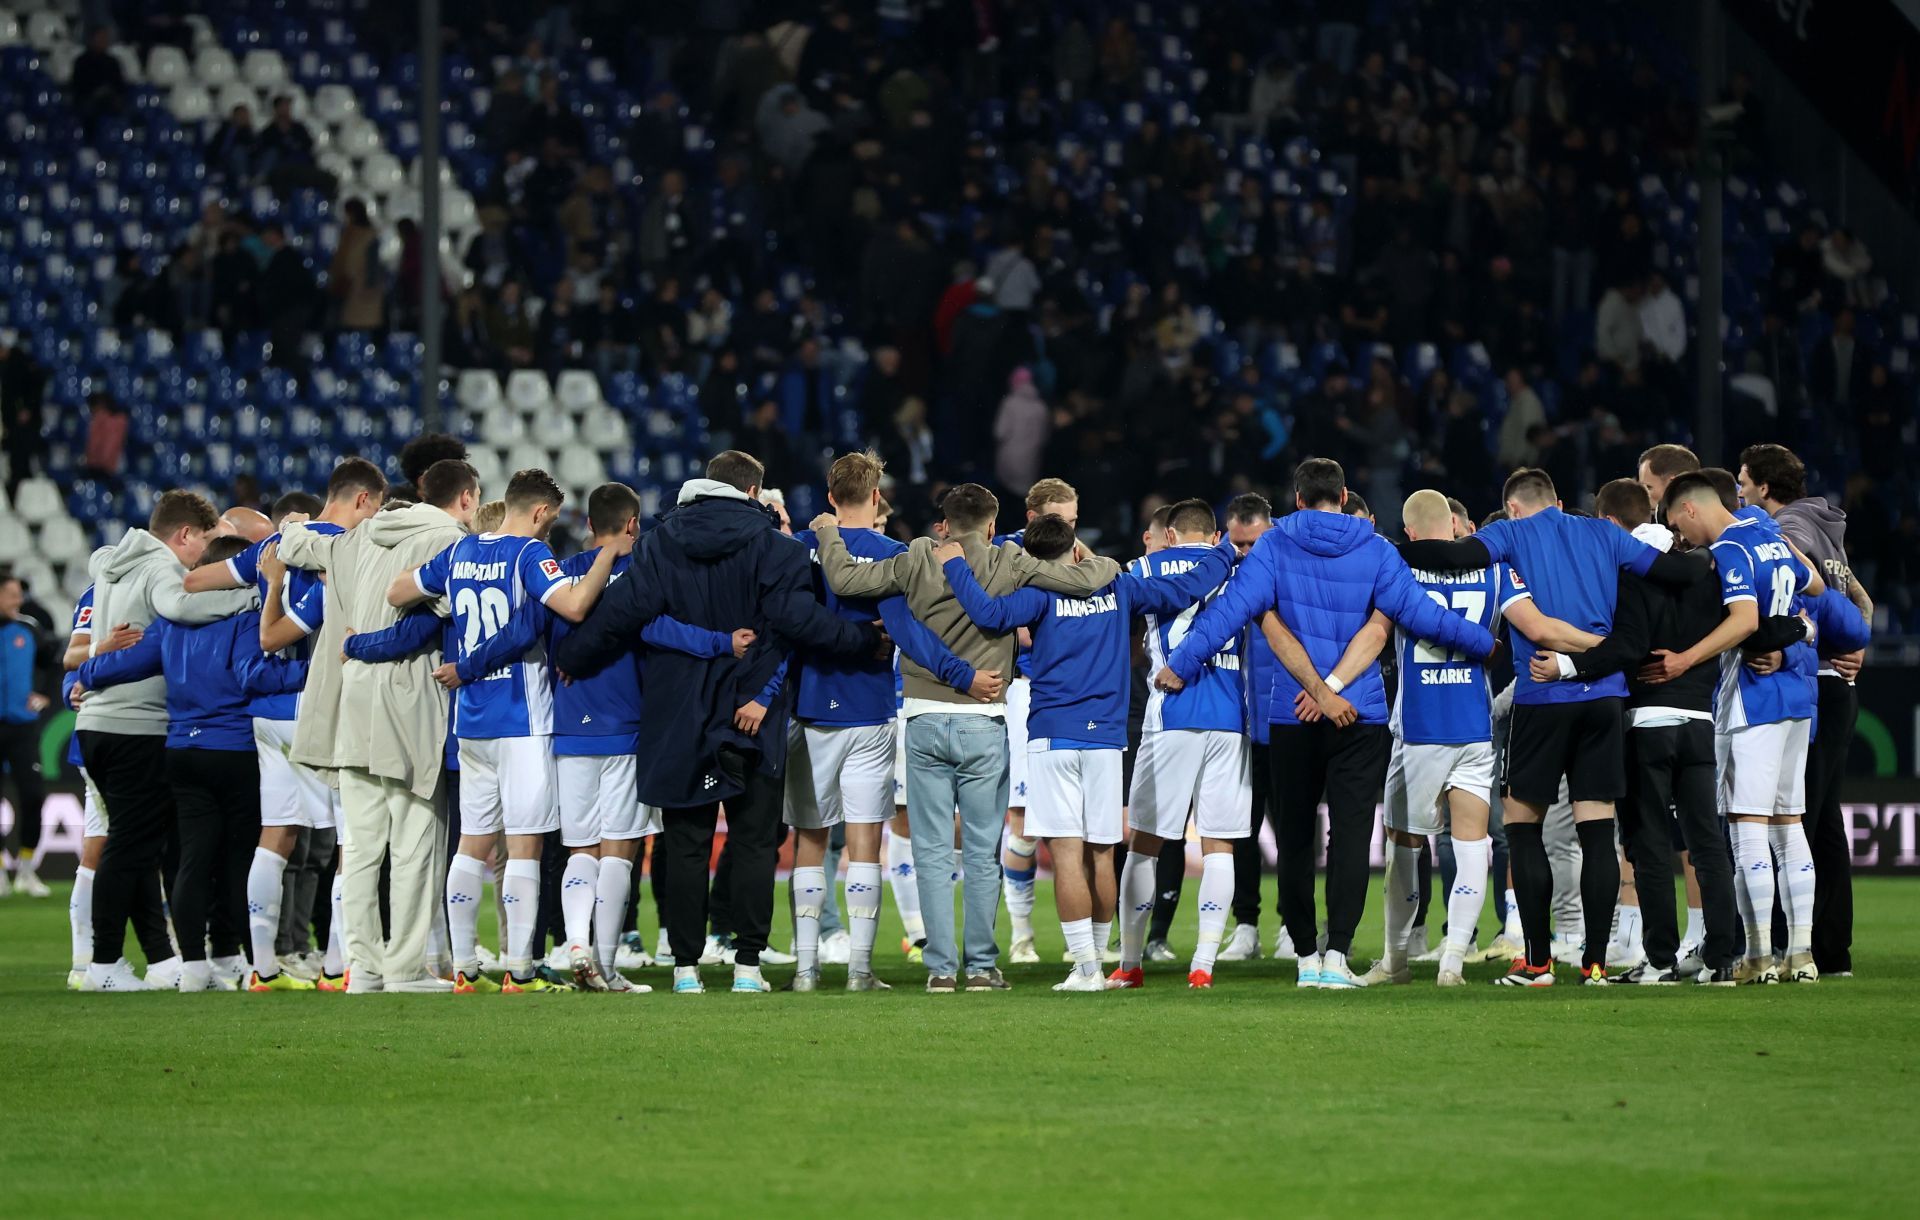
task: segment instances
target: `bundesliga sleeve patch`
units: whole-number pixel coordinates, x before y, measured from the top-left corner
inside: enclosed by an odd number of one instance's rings
[[[75,626],[76,629],[89,626],[93,615],[93,607],[87,606],[80,610],[76,619]]]
[[[540,562],[540,568],[543,574],[550,579],[559,579],[563,572],[558,561],[554,559],[548,559]]]
[[[1508,578],[1512,588],[1518,591],[1528,591],[1526,583],[1518,571],[1510,568],[1507,573]]]

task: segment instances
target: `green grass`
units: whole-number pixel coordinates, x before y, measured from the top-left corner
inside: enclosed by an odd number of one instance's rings
[[[1352,994],[1295,991],[1287,964],[1224,965],[1213,993],[1189,994],[1182,963],[1156,969],[1143,992],[1057,996],[1059,931],[1042,920],[1047,965],[1014,969],[1011,994],[928,997],[884,930],[880,971],[899,987],[889,995],[431,997],[76,995],[61,990],[68,950],[63,901],[0,903],[0,1020],[12,1057],[0,1151],[0,1215],[56,1216],[528,1214],[606,1208],[611,1214],[1026,1215],[1911,1215],[1920,1186],[1911,1140],[1920,1111],[1920,954],[1912,929],[1920,885],[1873,878],[1859,882],[1858,978],[1795,988],[1437,992],[1427,965],[1413,987]],[[1191,944],[1191,893],[1175,944]],[[1377,892],[1365,928],[1377,939]]]

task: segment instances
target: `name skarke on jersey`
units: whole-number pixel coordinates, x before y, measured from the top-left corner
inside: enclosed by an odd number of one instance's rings
[[[1471,684],[1481,679],[1479,673],[1471,667],[1447,667],[1432,669],[1420,669],[1418,680],[1420,685],[1444,685]]]

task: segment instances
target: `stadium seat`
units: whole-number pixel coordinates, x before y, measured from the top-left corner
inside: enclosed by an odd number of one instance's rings
[[[216,95],[217,113],[222,117],[231,114],[236,106],[246,106],[250,114],[256,116],[256,121],[265,112],[260,95],[250,86],[244,82],[236,80],[220,86]]]
[[[35,525],[44,524],[66,513],[58,488],[51,479],[42,476],[24,480],[16,490],[14,510],[21,519]]]
[[[503,458],[505,469],[510,473],[525,469],[545,468],[551,464],[551,454],[544,448],[532,441],[522,441],[504,451]]]
[[[38,541],[39,552],[49,561],[56,564],[84,562],[90,551],[90,541],[78,523],[63,510],[60,515],[43,525]]]
[[[334,132],[334,146],[344,155],[356,161],[363,161],[383,149],[378,129],[371,121],[357,115],[345,120]]]
[[[502,403],[486,411],[480,426],[480,437],[486,445],[504,448],[526,439],[528,435],[527,423],[523,417]]]
[[[350,86],[332,83],[319,86],[313,97],[314,113],[318,120],[337,133],[346,122],[359,114],[358,102]]]
[[[156,88],[170,89],[190,77],[191,67],[184,52],[174,46],[162,44],[155,46],[149,56],[146,73],[148,82]]]
[[[509,375],[506,387],[506,399],[515,409],[523,414],[532,415],[543,411],[552,403],[552,391],[546,376],[536,370],[516,369]]]
[[[468,460],[478,475],[482,496],[492,496],[498,491],[504,489],[505,473],[499,452],[493,447],[481,445],[468,447]]]
[[[32,537],[24,522],[18,518],[0,517],[0,564],[13,564],[21,562],[34,554]]]
[[[357,159],[361,160],[360,180],[367,190],[378,196],[387,197],[399,189],[403,182],[403,172],[397,158],[379,148],[377,144],[371,144],[365,153],[359,155]],[[357,133],[374,131],[370,126],[362,129],[355,129]],[[356,156],[351,150],[343,146],[342,151],[349,156]],[[377,132],[371,137],[377,141]]]
[[[285,64],[279,52],[264,48],[256,48],[248,51],[242,64],[242,77],[254,88],[268,94],[285,86],[289,75]]]
[[[212,97],[204,86],[192,81],[183,81],[171,90],[168,99],[168,110],[179,123],[191,125],[202,123],[214,114]]]
[[[231,53],[218,45],[201,48],[196,54],[194,64],[194,74],[200,83],[210,88],[219,88],[237,80],[239,76],[238,67]]]
[[[455,382],[455,396],[459,404],[470,412],[483,411],[503,401],[498,378],[492,371],[481,369],[467,369],[459,371]]]
[[[632,448],[631,434],[626,422],[618,412],[603,406],[589,411],[583,420],[580,431],[581,440],[603,455]]]
[[[58,46],[72,42],[66,18],[58,13],[41,11],[29,14],[26,24],[26,39],[29,44],[44,53]]]
[[[573,415],[578,416],[601,404],[602,400],[598,382],[593,373],[585,370],[565,370],[560,373],[555,384],[555,398],[563,409]]]
[[[607,481],[607,471],[599,456],[592,449],[579,446],[571,446],[561,451],[557,480],[567,490],[574,503],[583,505],[589,490]]]

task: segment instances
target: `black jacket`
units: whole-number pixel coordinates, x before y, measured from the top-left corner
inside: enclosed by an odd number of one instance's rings
[[[776,775],[783,773],[790,683],[770,708],[756,737],[734,728],[734,712],[760,693],[790,649],[853,655],[877,649],[880,637],[872,626],[839,619],[815,599],[806,547],[779,532],[772,511],[756,502],[724,496],[702,496],[669,512],[637,545],[628,575],[609,587],[587,619],[558,646],[555,662],[565,674],[586,675],[635,648],[643,625],[662,614],[710,630],[754,629],[759,638],[745,657],[700,658],[663,650],[649,653],[640,722],[637,785],[642,802],[664,808],[689,808],[739,795],[748,766]]]

